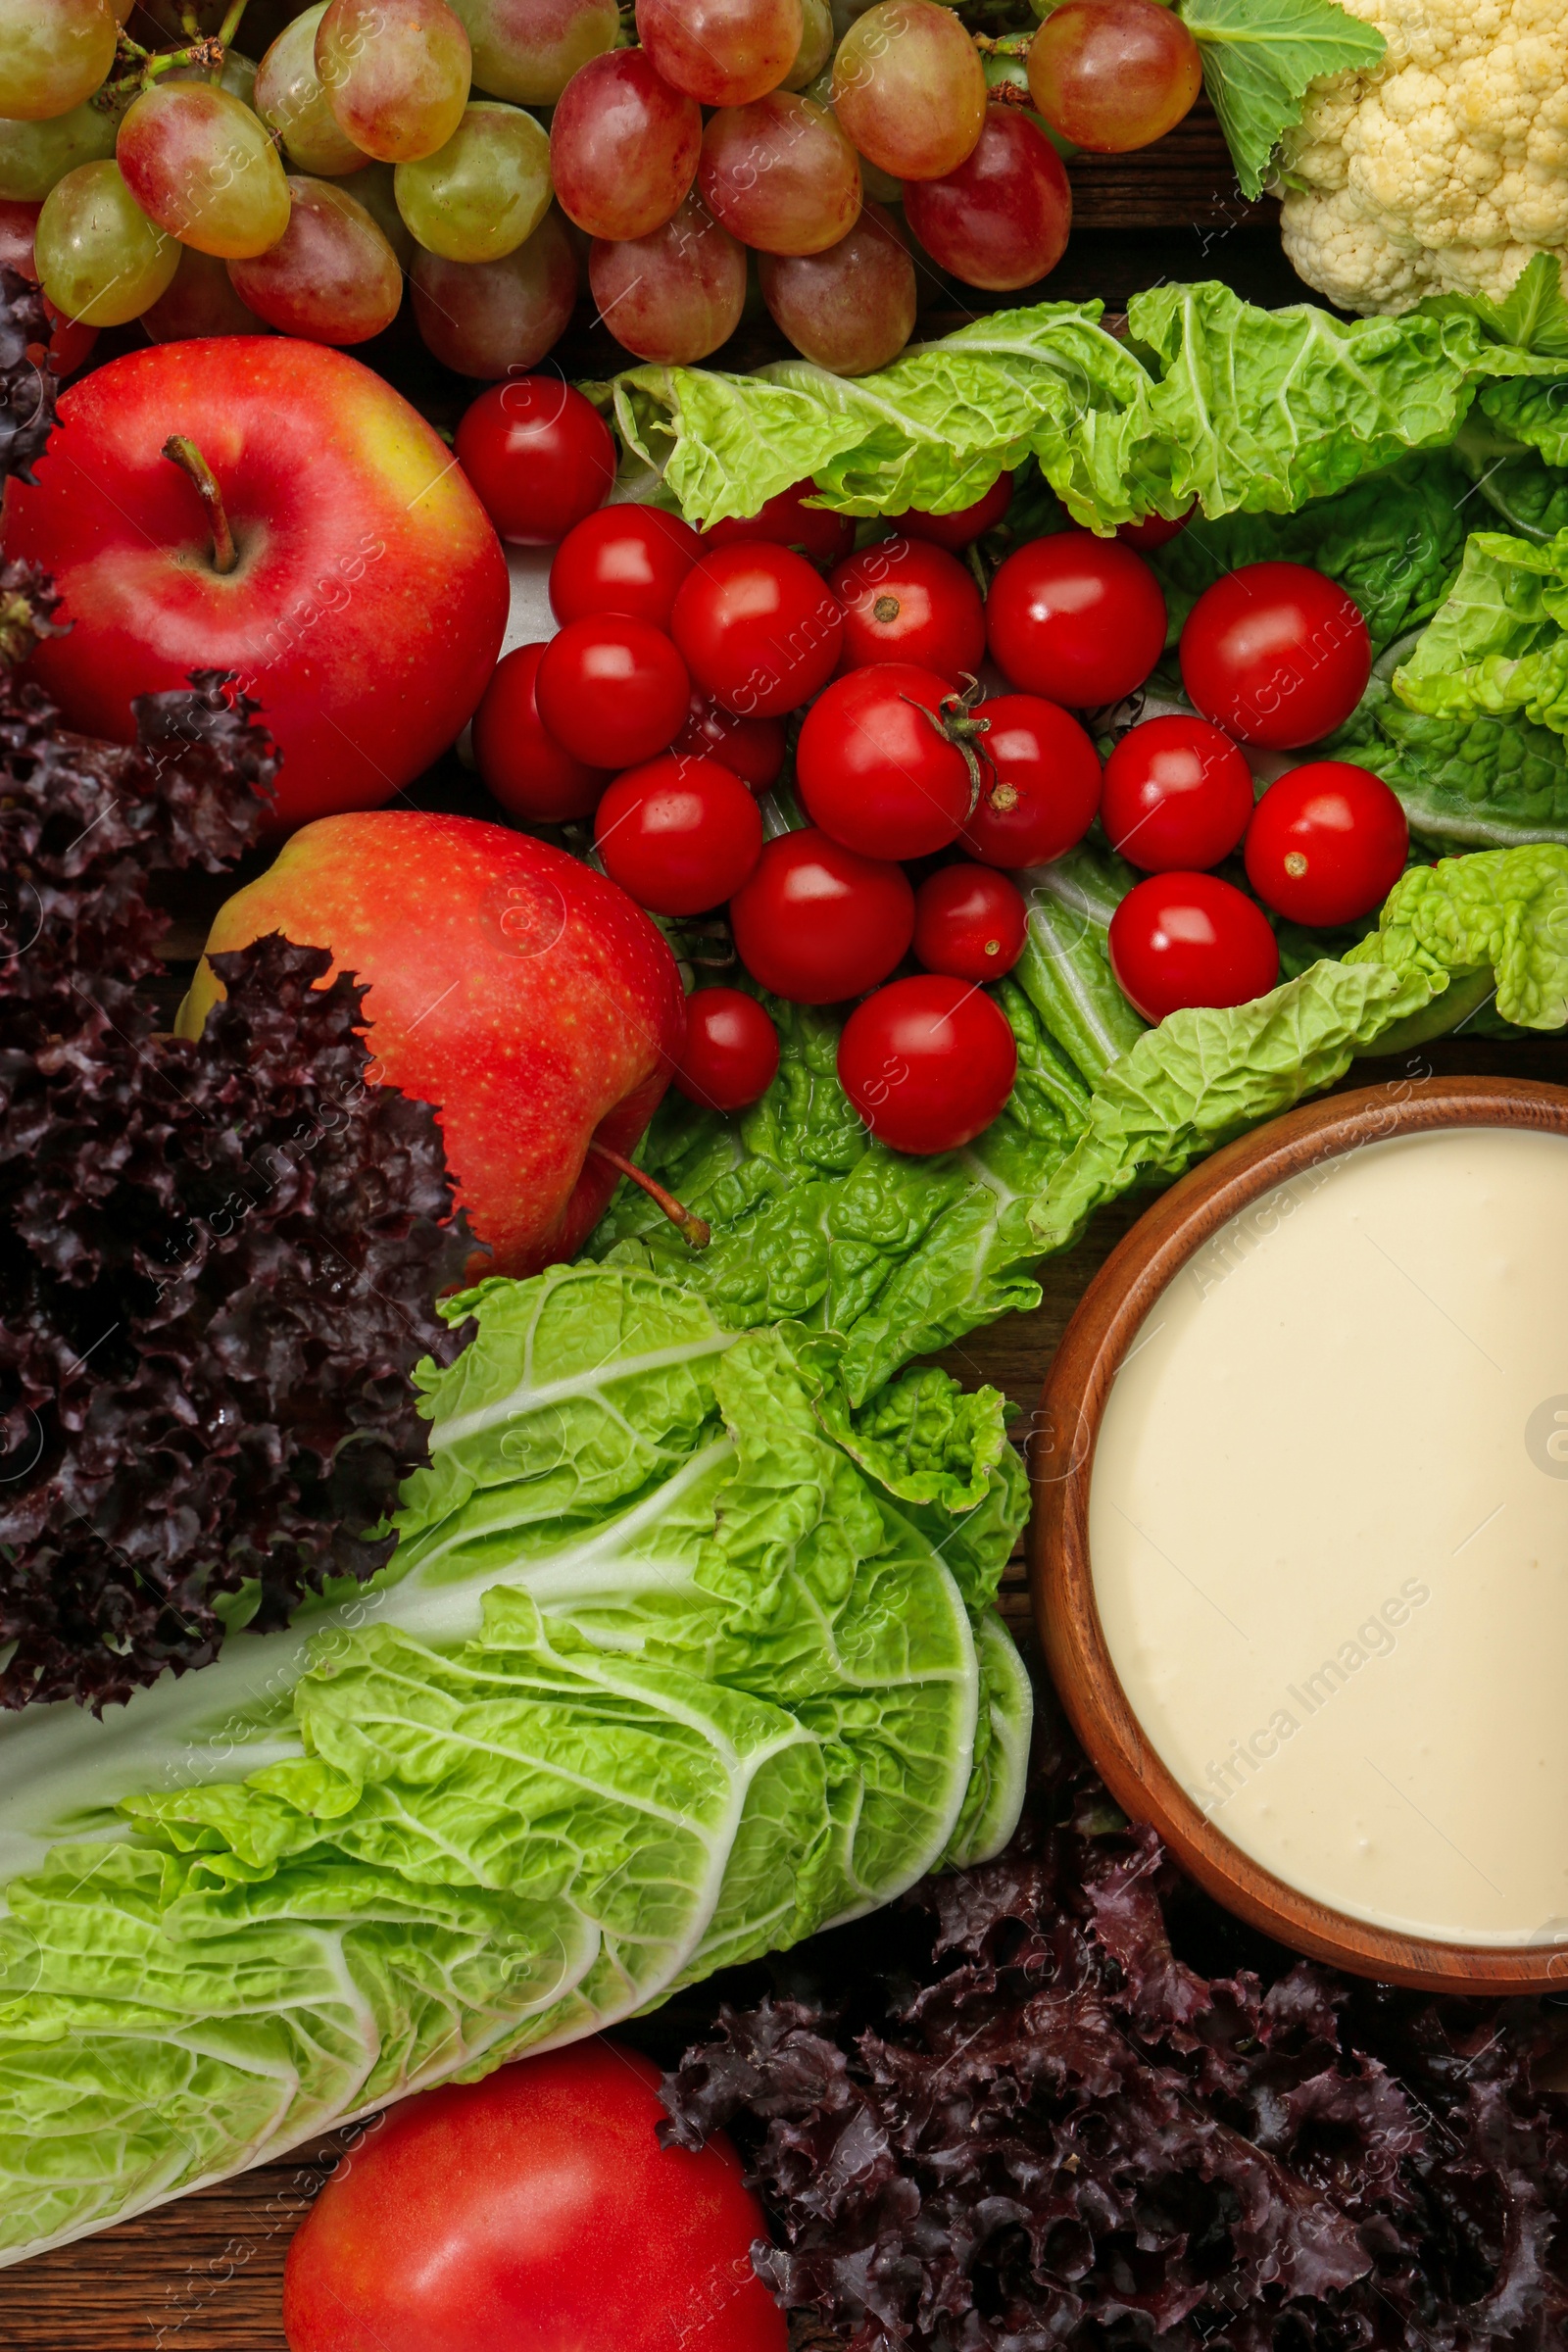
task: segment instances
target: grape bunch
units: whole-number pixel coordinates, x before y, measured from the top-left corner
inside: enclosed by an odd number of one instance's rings
[[[1150,0],[1064,0],[1037,23],[1043,0],[1019,0],[1015,31],[971,29],[965,14],[997,21],[1007,0],[0,0],[0,257],[38,281],[58,324],[57,373],[80,364],[95,330],[140,318],[154,339],[270,330],[346,346],[389,327],[409,282],[417,331],[437,358],[461,373],[490,381],[532,368],[566,328],[585,275],[602,320],[629,355],[661,364],[695,364],[729,340],[754,299],[805,358],[837,373],[862,374],[895,359],[914,328],[920,277],[1010,292],[1048,275],[1067,243],[1072,202],[1059,149],[1125,150],[1162,134],[1188,110],[1200,86],[1197,44],[1172,11]],[[248,4],[274,34],[256,64],[238,49]]]

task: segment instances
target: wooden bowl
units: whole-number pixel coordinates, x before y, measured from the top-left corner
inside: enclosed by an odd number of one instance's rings
[[[1568,1136],[1568,1090],[1507,1079],[1452,1078],[1361,1089],[1297,1110],[1220,1151],[1154,1202],[1101,1268],[1073,1315],[1052,1365],[1031,1448],[1030,1582],[1036,1623],[1056,1690],[1087,1753],[1128,1817],[1152,1823],[1190,1874],[1225,1907],[1288,1946],[1348,1971],[1418,1987],[1475,1993],[1545,1991],[1568,1984],[1568,1941],[1479,1945],[1424,1939],[1360,1921],[1307,1896],[1241,1851],[1199,1808],[1151,1745],[1114,1670],[1095,1595],[1088,1538],[1091,1484],[1101,1422],[1115,1376],[1153,1303],[1190,1258],[1257,1199],[1305,1169],[1364,1144],[1435,1129],[1479,1125],[1526,1128]]]

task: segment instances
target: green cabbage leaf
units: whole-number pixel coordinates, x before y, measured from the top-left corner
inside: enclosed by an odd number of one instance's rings
[[[1394,690],[1412,710],[1436,717],[1519,717],[1568,736],[1568,528],[1542,543],[1495,532],[1477,532],[1467,541],[1459,573],[1445,602],[1406,662],[1394,672]]]

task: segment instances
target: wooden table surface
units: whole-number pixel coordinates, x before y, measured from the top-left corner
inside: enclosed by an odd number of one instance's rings
[[[0,2275],[0,2348],[63,2352],[284,2352],[279,2288],[288,2241],[341,2148],[330,2138],[269,2166]],[[1276,207],[1242,200],[1216,123],[1202,104],[1165,142],[1138,157],[1073,159],[1075,229],[1068,253],[1043,292],[1056,299],[1103,298],[1108,308],[1122,309],[1129,294],[1166,279],[1223,278],[1250,300],[1278,305],[1305,294],[1279,251]],[[969,1337],[939,1359],[966,1384],[993,1381],[1018,1402],[1025,1428],[1056,1343],[1088,1279],[1132,1220],[1126,1205],[1102,1213],[1080,1245],[1042,1265],[1043,1304]],[[1429,1049],[1436,1070],[1508,1072],[1568,1083],[1568,1043],[1495,1044]],[[660,2059],[670,2059],[704,2021],[704,2000],[689,1993],[637,2034]],[[1004,1595],[1004,1614],[1031,1647],[1021,1565],[1015,1562]],[[1370,1062],[1354,1074],[1361,1084],[1389,1073]],[[461,410],[461,388],[448,378],[447,401]],[[585,357],[600,358],[589,333],[581,338]]]

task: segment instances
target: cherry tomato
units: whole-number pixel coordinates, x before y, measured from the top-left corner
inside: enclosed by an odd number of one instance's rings
[[[947,680],[928,669],[902,662],[852,670],[829,686],[808,712],[797,746],[797,785],[808,814],[833,839],[864,856],[907,859],[941,850],[956,839],[974,799],[973,770],[957,740],[968,722]]]
[[[812,563],[829,565],[843,559],[854,548],[855,518],[818,507],[808,506],[804,501],[817,495],[815,483],[808,479],[766,501],[756,516],[727,518],[708,526],[701,535],[704,549],[760,540],[800,549]]]
[[[836,601],[805,558],[769,542],[745,541],[707,552],[682,584],[675,602],[671,630],[694,679],[726,709],[744,716],[776,717],[807,703],[832,676],[843,644],[843,614]]]
[[[1252,813],[1244,852],[1248,876],[1258,896],[1280,915],[1309,927],[1329,927],[1350,922],[1379,906],[1404,871],[1409,840],[1407,817],[1396,796],[1380,777],[1355,763],[1321,760],[1292,769],[1268,787]]]
[[[1004,875],[988,866],[960,863],[944,867],[929,875],[916,891],[913,953],[928,971],[980,982],[996,979],[1011,969],[1024,950],[1028,913],[1023,896]]]
[[[993,580],[986,611],[991,654],[1011,684],[1077,709],[1116,704],[1144,682],[1159,658],[1167,631],[1164,599],[1154,576],[1140,557],[1118,542],[1072,528],[1026,544],[1005,560]]]
[[[668,747],[686,717],[692,689],[683,662],[669,639],[643,620],[604,614],[570,622],[547,644],[536,670],[535,692],[539,713],[550,733],[571,754],[592,765],[621,769],[649,760]]]
[[[615,440],[601,416],[581,394],[555,376],[523,375],[485,390],[466,412],[455,437],[455,453],[501,538],[514,544],[545,547],[561,540],[607,498],[616,475]]]
[[[758,1101],[772,1083],[780,1058],[779,1039],[772,1019],[755,998],[733,988],[710,987],[688,999],[686,1042],[672,1079],[677,1090],[695,1103],[726,1113],[738,1111]]]
[[[906,536],[928,541],[952,552],[961,551],[1003,520],[1012,500],[1013,474],[1005,470],[978,501],[954,513],[939,514],[912,509],[896,518]]]
[[[828,1004],[860,995],[887,977],[908,949],[913,929],[913,892],[899,864],[858,856],[814,827],[784,834],[765,844],[753,875],[731,901],[730,913],[736,949],[747,971],[766,989],[792,1003]]]
[[[1274,749],[1294,749],[1315,742],[1348,719],[1368,683],[1372,658],[1367,623],[1347,591],[1310,566],[1293,563],[1268,562],[1242,566],[1203,591],[1190,613],[1181,635],[1180,662],[1188,696],[1204,715],[1242,740]]]
[[[699,689],[694,689],[686,722],[672,745],[673,751],[716,759],[735,772],[756,792],[766,791],[782,772],[786,750],[785,726],[778,719],[743,718],[721,709]]]
[[[1274,934],[1262,910],[1239,889],[1209,873],[1175,872],[1153,875],[1136,884],[1115,909],[1108,928],[1109,960],[1119,987],[1143,1017],[1155,1024],[1174,1011],[1191,1006],[1235,1006],[1266,994],[1278,981],[1279,956]]]
[[[475,760],[484,783],[502,807],[527,824],[561,823],[592,814],[613,772],[586,764],[554,740],[539,715],[535,694],[536,675],[545,645],[536,642],[516,648],[500,662],[474,716],[472,738]]]
[[[636,618],[667,632],[677,591],[702,552],[697,535],[680,517],[650,506],[628,504],[603,508],[580,521],[564,539],[551,567],[549,590],[552,608],[562,624],[598,613],[614,613]]]
[[[1204,720],[1178,713],[1152,718],[1132,727],[1111,752],[1103,772],[1101,819],[1112,849],[1145,871],[1197,870],[1215,866],[1239,845],[1253,811],[1253,785],[1246,760],[1230,738]]]
[[[851,1013],[840,1039],[837,1072],[851,1102],[877,1140],[901,1152],[926,1155],[961,1148],[990,1125],[1006,1101],[1016,1075],[1016,1045],[1009,1025],[995,1002],[970,982],[939,974],[920,974],[877,990]]]
[[[1116,538],[1146,555],[1168,544],[1183,532],[1197,510],[1195,502],[1179,516],[1172,519],[1151,514],[1136,522],[1126,522],[1116,527]]]
[[[837,567],[828,584],[845,612],[842,669],[883,662],[910,662],[938,672],[955,688],[978,671],[986,650],[984,610],[974,579],[951,553],[921,541],[897,536],[871,545]]]
[[[595,846],[608,874],[642,906],[664,916],[694,915],[719,905],[744,883],[756,865],[762,844],[761,820],[755,799],[733,771],[711,760],[667,754],[619,776],[606,791],[596,815]]]
[[[522,2352],[523,2346],[613,2346],[616,2352],[671,2352],[689,2333],[705,2352],[786,2352],[786,2323],[750,2268],[748,2248],[766,2229],[728,2142],[714,2134],[700,2154],[660,2146],[659,2068],[631,2049],[596,2037],[504,2066],[481,2082],[430,2089],[397,2104],[329,2180],[290,2243],[283,2286],[283,2323],[291,2352]]]
[[[994,866],[1020,868],[1054,859],[1081,839],[1097,812],[1102,789],[1101,765],[1093,742],[1078,722],[1056,705],[1034,695],[1004,695],[981,704],[976,715],[989,723],[979,746],[983,781],[979,800],[959,837],[972,856]]]

